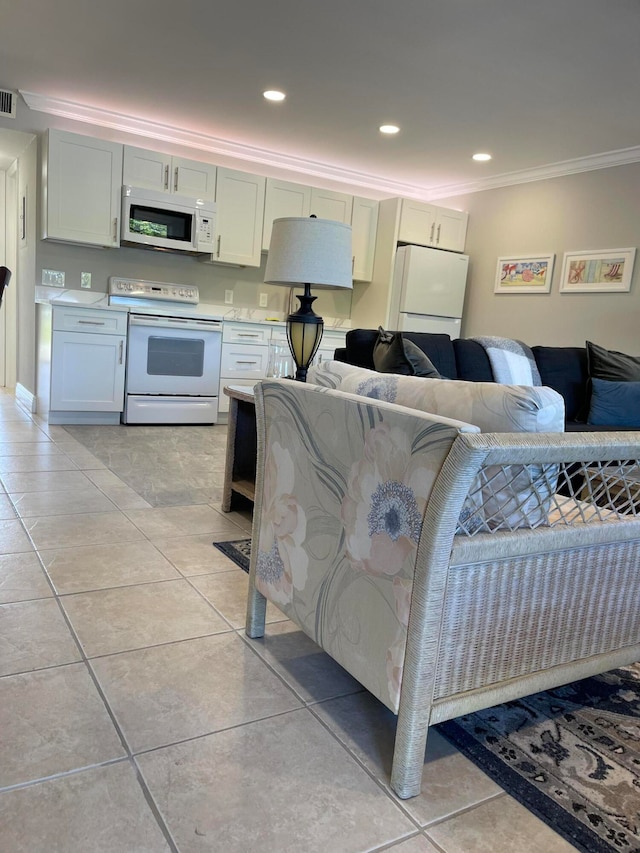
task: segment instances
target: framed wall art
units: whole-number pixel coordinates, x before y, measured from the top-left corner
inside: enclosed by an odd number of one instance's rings
[[[548,293],[551,287],[554,259],[554,254],[521,257],[502,257],[498,258],[496,277],[494,293]]]
[[[560,283],[560,292],[625,292],[630,290],[636,248],[605,250],[586,252],[565,252]]]

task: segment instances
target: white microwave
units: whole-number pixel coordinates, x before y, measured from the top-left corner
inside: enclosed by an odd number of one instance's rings
[[[122,193],[121,244],[196,254],[214,253],[216,204],[209,201],[124,185]]]

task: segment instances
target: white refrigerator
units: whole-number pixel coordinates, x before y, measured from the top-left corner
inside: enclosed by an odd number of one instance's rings
[[[460,337],[461,325],[469,259],[467,255],[412,245],[397,248],[395,260],[393,282],[389,313],[388,328],[401,331],[448,333],[452,339]]]

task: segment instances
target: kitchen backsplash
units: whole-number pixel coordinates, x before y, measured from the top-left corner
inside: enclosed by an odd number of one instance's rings
[[[202,302],[224,305],[225,309],[258,310],[260,293],[268,293],[267,309],[260,309],[259,313],[267,316],[287,314],[289,299],[289,288],[264,284],[265,253],[260,268],[243,268],[204,263],[193,257],[134,248],[102,249],[39,240],[38,244],[36,285],[40,285],[42,269],[56,270],[65,272],[65,288],[70,289],[81,289],[81,273],[91,272],[91,289],[97,292],[106,292],[109,276],[117,276],[198,286]],[[314,307],[321,316],[348,320],[351,312],[351,291],[316,290],[315,294],[318,298]],[[233,305],[225,305],[225,293],[229,290],[233,291]],[[298,301],[293,299],[293,310],[297,309]]]

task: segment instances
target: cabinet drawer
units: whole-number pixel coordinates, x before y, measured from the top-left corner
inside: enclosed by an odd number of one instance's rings
[[[54,331],[72,331],[96,334],[111,334],[126,335],[127,327],[127,314],[123,312],[93,309],[64,308],[53,306],[53,315],[52,326]]]
[[[221,374],[227,384],[232,384],[239,378],[253,378],[258,379],[265,376],[267,367],[269,348],[265,346],[253,346],[242,343],[236,344],[225,343],[222,347]]]
[[[271,341],[279,343],[287,343],[287,333],[286,328],[282,327],[275,327],[271,329]]]
[[[223,343],[244,343],[252,345],[268,345],[271,335],[271,328],[267,327],[262,327],[256,324],[234,324],[223,323]]]

